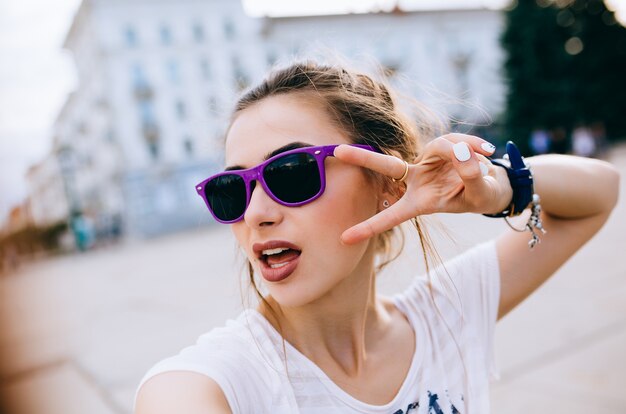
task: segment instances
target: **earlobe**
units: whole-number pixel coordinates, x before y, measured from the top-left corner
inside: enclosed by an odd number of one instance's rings
[[[380,199],[387,200],[392,203],[400,199],[404,194],[406,190],[405,183],[393,183],[389,182],[385,184],[385,188],[380,195]]]
[[[391,180],[384,176],[380,176],[377,185],[376,189],[377,197],[377,212],[379,212],[390,207],[394,202],[398,200],[404,195],[403,186],[397,184],[405,184],[403,183],[392,183]]]

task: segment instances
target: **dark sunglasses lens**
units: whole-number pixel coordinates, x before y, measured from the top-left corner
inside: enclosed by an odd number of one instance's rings
[[[317,162],[313,155],[306,153],[299,153],[285,156],[274,161],[266,166],[263,172],[263,177],[267,185],[273,194],[279,199],[288,203],[296,203],[303,202],[317,195],[321,188],[320,174]]]
[[[242,177],[234,174],[229,174],[220,176],[208,182],[205,186],[205,195],[209,205],[213,212],[220,220],[229,221],[236,219],[242,215],[245,211],[247,195],[244,181]]]

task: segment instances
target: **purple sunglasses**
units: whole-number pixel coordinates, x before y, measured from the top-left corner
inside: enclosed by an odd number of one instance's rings
[[[212,176],[196,185],[197,192],[204,200],[212,215],[218,222],[227,224],[237,222],[242,219],[250,201],[251,194],[256,181],[260,182],[265,191],[273,200],[282,205],[294,207],[306,204],[320,197],[324,191],[326,185],[324,162],[325,158],[333,155],[334,150],[339,144],[333,145],[304,147],[287,151],[274,156],[254,167],[248,169],[225,171]],[[359,144],[349,144],[356,147],[378,152],[373,146]]]

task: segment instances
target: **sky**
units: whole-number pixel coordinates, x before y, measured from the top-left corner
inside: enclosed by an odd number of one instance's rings
[[[25,176],[28,167],[40,161],[50,149],[52,139],[51,130],[55,119],[68,93],[77,86],[71,56],[60,47],[81,0],[0,0],[0,227],[11,207],[19,203],[26,195],[27,187]],[[376,7],[386,11],[395,4],[397,0],[320,0],[305,2],[289,0],[242,0],[246,12],[252,16],[278,15],[329,14],[347,12],[364,12]],[[474,5],[496,8],[506,4],[509,0],[398,0],[402,7],[427,9],[442,7],[468,7]],[[618,10],[618,17],[622,22],[626,22],[626,0],[606,0],[608,6]]]

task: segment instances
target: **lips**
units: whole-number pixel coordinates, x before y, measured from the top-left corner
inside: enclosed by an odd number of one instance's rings
[[[261,269],[262,276],[269,282],[277,282],[286,279],[296,268],[299,262],[301,251],[300,247],[292,243],[281,240],[274,240],[263,243],[255,243],[253,246],[253,251],[259,260]],[[278,248],[286,248],[291,250],[274,255],[268,256],[263,254],[263,251]]]

